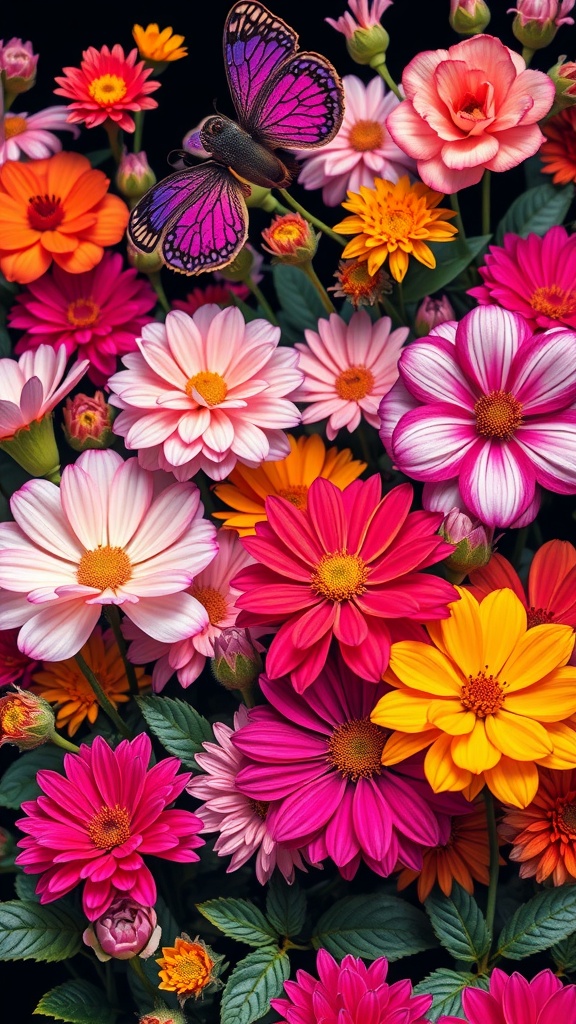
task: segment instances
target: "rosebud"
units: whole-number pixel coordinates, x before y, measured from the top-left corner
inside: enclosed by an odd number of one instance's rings
[[[455,545],[455,551],[444,560],[448,578],[452,583],[459,584],[472,571],[488,564],[492,555],[492,546],[494,534],[494,529],[472,519],[455,506],[445,517],[439,531],[447,542]]]
[[[0,747],[5,744],[13,744],[21,751],[31,750],[55,738],[55,720],[54,711],[49,703],[41,697],[29,691],[16,687],[16,691],[0,698]]]
[[[263,249],[273,256],[272,264],[280,263],[291,265],[297,265],[310,262],[316,254],[320,235],[315,232],[307,221],[299,213],[290,213],[283,215],[277,215],[273,220],[270,226],[262,231]]]
[[[253,641],[248,630],[235,627],[230,627],[222,630],[221,634],[214,638],[214,653],[210,663],[214,677],[227,689],[243,691],[251,687],[262,671],[263,666],[259,651],[263,650],[262,646]]]
[[[101,449],[111,447],[116,439],[111,428],[114,415],[114,409],[105,402],[103,391],[97,391],[92,398],[83,394],[78,394],[72,398],[68,397],[63,408],[63,429],[66,440],[70,447],[79,452],[89,449]]]
[[[517,7],[508,9],[508,13],[515,13],[512,29],[515,36],[524,47],[534,51],[548,46],[554,38],[559,27],[564,24],[574,24],[573,18],[564,17],[572,8],[576,0],[517,0]]]
[[[418,337],[422,337],[428,335],[433,328],[442,323],[447,321],[456,319],[456,314],[447,296],[443,295],[438,299],[434,299],[428,296],[424,298],[415,315],[415,332]]]
[[[566,57],[564,54],[553,67],[549,69],[548,74],[554,83],[556,88],[556,94],[554,103],[547,117],[547,120],[566,108],[576,104],[576,62],[570,61],[566,61]]]
[[[450,0],[450,9],[449,22],[454,31],[463,36],[469,36],[484,32],[490,21],[491,15],[490,11],[484,0]]]
[[[0,42],[0,78],[6,94],[7,104],[17,95],[27,91],[33,87],[36,80],[36,70],[39,56],[34,54],[31,42],[23,43],[20,38],[13,38],[6,43]]]
[[[346,41],[346,48],[352,60],[359,65],[368,65],[374,68],[385,62],[385,54],[388,48],[390,40],[389,34],[381,24],[377,24],[369,28],[359,28],[354,32],[353,36]]]
[[[148,162],[145,151],[130,154],[125,148],[115,178],[117,187],[123,196],[130,200],[137,201],[156,183],[157,179]]]
[[[83,934],[84,943],[92,948],[100,961],[104,962],[111,959],[127,960],[137,956],[143,959],[150,957],[157,949],[161,939],[161,929],[157,922],[157,916],[154,908],[142,906],[130,897],[119,896],[112,903],[105,913],[88,927]]]
[[[160,1008],[149,1011],[139,1018],[138,1024],[186,1024],[186,1018],[180,1010],[171,1010],[167,1008]]]

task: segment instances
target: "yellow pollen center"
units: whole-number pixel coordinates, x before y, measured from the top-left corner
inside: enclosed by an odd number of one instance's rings
[[[227,603],[225,598],[217,589],[210,587],[200,587],[191,589],[191,595],[199,601],[206,609],[211,624],[216,625],[226,617],[227,613]]]
[[[576,804],[575,800],[576,794],[572,791],[554,810],[552,818],[557,830],[558,836],[572,841],[576,839]]]
[[[474,712],[478,718],[484,718],[488,715],[496,713],[503,705],[506,698],[503,687],[507,684],[501,684],[492,674],[488,675],[482,669],[477,675],[468,677],[468,682],[464,683],[461,689],[460,700],[463,707]]]
[[[369,778],[382,772],[381,757],[389,732],[373,723],[367,718],[345,722],[334,730],[328,744],[328,760],[343,776],[355,781],[359,778]]]
[[[25,118],[18,116],[14,116],[12,117],[7,117],[4,122],[5,134],[6,139],[10,139],[26,131],[27,127],[27,122]]]
[[[97,78],[93,79],[88,88],[89,94],[94,101],[102,106],[111,106],[121,101],[125,96],[127,92],[127,87],[124,79],[112,74],[107,73]]]
[[[372,372],[364,366],[350,366],[339,374],[335,381],[335,389],[339,397],[345,400],[358,401],[371,393],[374,386],[374,378]]]
[[[485,437],[493,437],[502,440],[510,440],[518,427],[522,424],[522,404],[510,393],[499,390],[495,390],[481,397],[476,403],[474,408],[477,433]]]
[[[554,617],[554,613],[546,609],[530,607],[527,611],[527,629],[537,625],[546,624],[552,622]]]
[[[92,550],[85,551],[80,561],[76,575],[79,584],[102,591],[108,589],[115,590],[126,583],[132,577],[132,568],[130,560],[123,548],[104,545]]]
[[[413,235],[415,228],[415,224],[413,216],[406,209],[398,210],[391,209],[382,211],[380,216],[379,231],[387,237],[390,241],[405,240]]]
[[[4,733],[7,736],[18,736],[22,734],[23,727],[25,726],[28,718],[28,714],[25,708],[15,703],[10,703],[0,714],[0,733]]]
[[[100,314],[100,306],[90,298],[80,298],[69,303],[66,312],[66,318],[71,327],[78,328],[83,328],[91,326],[98,322]]]
[[[371,120],[358,120],[352,127],[349,134],[349,141],[352,148],[358,152],[363,152],[378,149],[382,144],[384,140],[384,128],[379,122]]]
[[[220,404],[225,400],[228,389],[225,381],[220,374],[209,371],[201,371],[188,380],[185,389],[187,395],[192,397],[194,389],[202,397],[207,404],[212,407]]]
[[[360,557],[342,551],[324,555],[311,573],[310,583],[311,588],[319,594],[334,601],[348,600],[354,596],[363,593],[366,589],[366,582],[368,574],[367,567]]]
[[[299,240],[302,236],[302,229],[300,225],[292,221],[285,221],[271,228],[271,234],[277,241],[286,242],[291,242]]]
[[[130,816],[127,809],[117,804],[112,807],[105,805],[95,814],[88,826],[87,831],[94,845],[100,849],[110,850],[120,845],[129,839],[131,835],[130,824]]]
[[[289,501],[297,508],[302,511],[306,511],[307,507],[308,486],[303,484],[299,485],[293,485],[292,487],[278,490],[277,494]]]
[[[553,319],[563,319],[576,313],[576,289],[568,291],[557,285],[543,286],[536,289],[529,300],[533,309]]]

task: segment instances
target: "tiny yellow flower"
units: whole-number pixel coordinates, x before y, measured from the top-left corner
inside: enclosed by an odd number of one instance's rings
[[[136,23],[133,27],[132,34],[137,46],[141,58],[151,63],[157,64],[175,61],[188,55],[187,48],[181,45],[184,41],[184,36],[173,34],[172,28],[168,27],[160,31],[158,24],[151,23],[145,29]]]

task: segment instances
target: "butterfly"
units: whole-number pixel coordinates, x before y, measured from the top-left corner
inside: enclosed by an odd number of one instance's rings
[[[250,183],[265,187],[287,188],[297,171],[297,161],[284,149],[318,148],[334,138],[342,123],[344,108],[342,81],[330,62],[321,55],[299,50],[296,32],[256,0],[240,0],[230,10],[225,21],[223,45],[227,79],[238,121],[218,114],[205,119],[200,130],[187,136],[188,151],[177,151],[179,169],[153,186],[133,208],[128,225],[128,238],[135,248],[144,253],[159,252],[164,263],[176,272],[192,275],[221,268],[233,261],[247,239],[248,213],[245,198],[250,195]],[[190,167],[192,152],[203,148],[211,158]]]

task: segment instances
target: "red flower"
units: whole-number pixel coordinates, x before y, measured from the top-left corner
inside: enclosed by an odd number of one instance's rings
[[[94,46],[84,51],[80,68],[64,67],[64,76],[57,76],[55,80],[61,88],[54,89],[55,94],[74,100],[68,107],[68,121],[72,123],[85,123],[88,128],[102,125],[108,118],[117,124],[118,128],[131,133],[135,132],[135,123],[129,112],[135,112],[152,109],[159,105],[148,95],[161,86],[159,81],[148,81],[153,69],[145,67],[143,60],[136,63],[138,51],[135,47],[126,57],[121,46],[117,44],[110,50],[105,44],[99,52]]]

